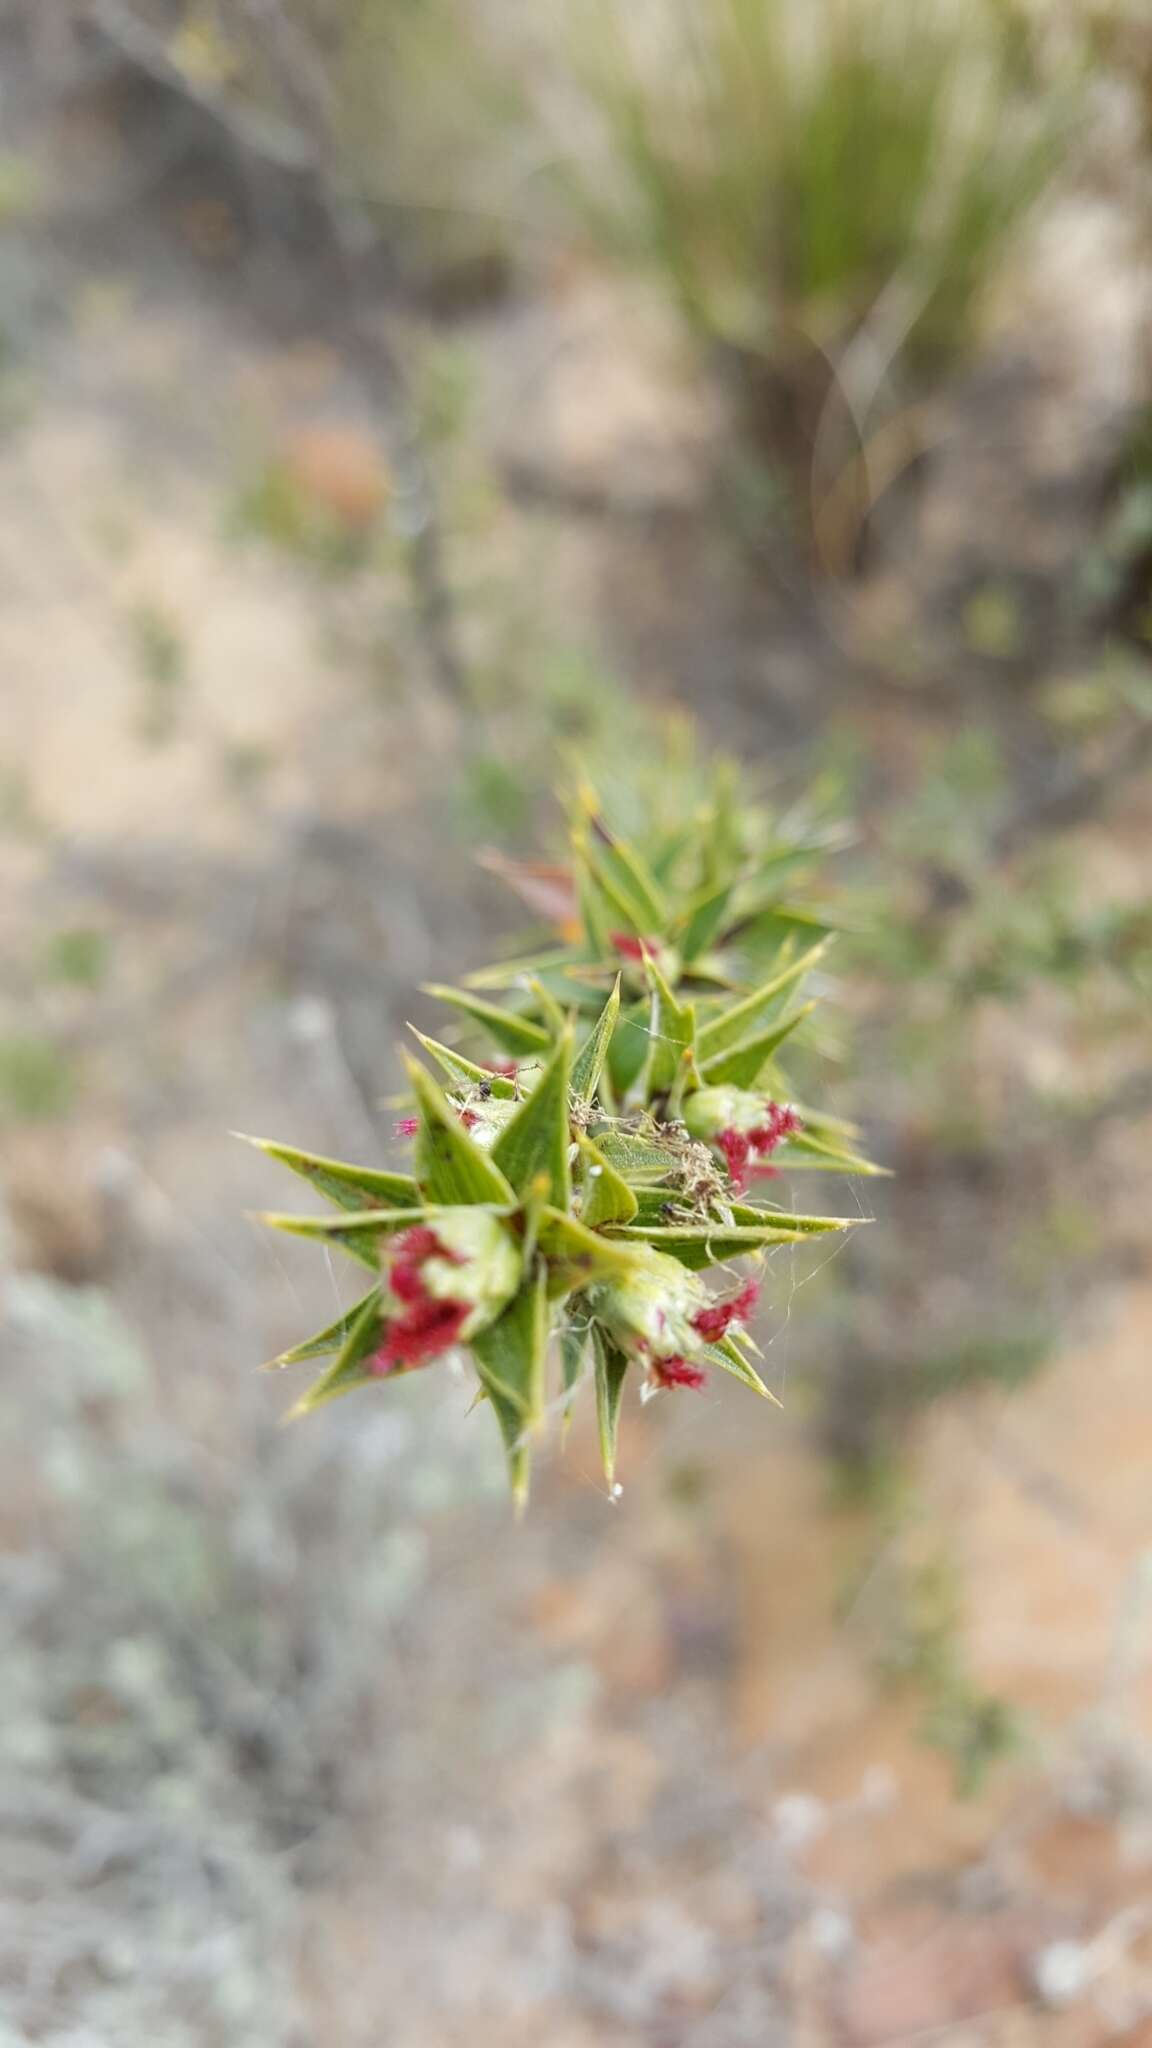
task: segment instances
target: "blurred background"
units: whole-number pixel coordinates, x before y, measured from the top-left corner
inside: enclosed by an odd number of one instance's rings
[[[98,2048],[1084,2048],[1152,2043],[1152,1163],[1152,16],[1138,0],[260,0],[4,0],[0,18],[0,2045]],[[692,774],[726,749],[780,813],[823,819],[833,851],[815,888],[839,926],[820,1086],[894,1178],[821,1187],[830,1208],[877,1219],[846,1248],[773,1267],[759,1329],[782,1415],[720,1387],[628,1416],[619,1499],[606,1496],[585,1416],[544,1462],[528,1521],[511,1524],[496,1434],[447,1372],[280,1427],[293,1387],[256,1368],[329,1314],[340,1275],[248,1220],[286,1190],[235,1128],[366,1161],[392,1157],[398,1039],[437,1014],[418,984],[460,978],[525,921],[479,853],[547,858],[558,840],[553,788],[582,765],[626,823],[640,780]]]

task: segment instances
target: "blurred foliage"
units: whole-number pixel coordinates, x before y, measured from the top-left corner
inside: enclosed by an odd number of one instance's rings
[[[1026,14],[1001,0],[956,7],[951,0],[812,0],[672,0],[658,9],[573,8],[577,60],[602,131],[600,174],[591,155],[574,172],[592,231],[630,252],[656,274],[693,335],[719,354],[739,393],[744,425],[767,454],[800,466],[804,483],[831,492],[884,408],[957,361],[972,340],[984,296],[1019,230],[1063,160],[1077,97],[1070,78],[1043,80],[1036,32]],[[822,440],[848,430],[842,446],[822,451]]]
[[[72,1106],[76,1096],[77,1078],[73,1064],[66,1053],[48,1039],[27,1034],[0,1035],[0,1121],[29,1121],[55,1118],[64,1115]]]
[[[189,680],[186,643],[182,626],[165,604],[147,600],[136,605],[127,616],[127,631],[143,688],[139,722],[141,737],[149,744],[162,745],[174,736],[179,720],[183,694]]]
[[[392,1625],[416,1611],[426,1584],[426,1523],[449,1503],[480,1496],[495,1477],[475,1464],[476,1437],[423,1447],[400,1400],[381,1429],[309,1448],[279,1432],[256,1439],[233,1413],[225,1456],[215,1457],[173,1408],[171,1296],[162,1370],[154,1366],[127,1316],[97,1289],[70,1287],[29,1272],[6,1279],[0,1310],[8,1399],[0,1404],[0,1445],[10,1474],[35,1460],[35,1541],[0,1566],[0,1649],[6,1674],[0,1728],[8,1902],[1,2039],[65,2041],[85,2039],[185,2048],[294,2048],[304,2023],[296,1971],[305,1862],[327,1871],[351,1813],[363,1813],[381,1769],[412,1770],[414,1742],[402,1753],[403,1686],[398,1683],[382,1743],[369,1734],[394,1662],[380,1647]]]
[[[918,1554],[915,1502],[904,1497],[882,1514],[879,1547],[869,1552],[859,1576],[845,1592],[845,1615],[854,1629],[870,1640],[875,1667],[890,1684],[911,1690],[921,1702],[923,1738],[949,1760],[958,1797],[976,1798],[994,1768],[1018,1753],[1025,1739],[1023,1721],[1008,1701],[980,1687],[969,1672],[964,1647],[965,1619],[960,1575],[946,1552]]]
[[[506,75],[487,50],[474,13],[460,0],[263,0],[143,0],[139,10],[163,33],[167,56],[195,90],[241,115],[247,135],[271,156],[316,172],[334,210],[369,216],[383,235],[395,261],[464,293],[483,295],[501,283],[510,254],[506,221],[512,168],[498,138],[515,130],[516,97]]]
[[[75,926],[61,929],[49,937],[44,946],[44,972],[50,979],[88,989],[96,989],[105,981],[110,965],[110,943],[106,933],[91,926]]]

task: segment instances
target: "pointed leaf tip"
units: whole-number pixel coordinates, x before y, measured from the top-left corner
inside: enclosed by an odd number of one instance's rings
[[[523,1194],[544,1178],[548,1197],[557,1207],[566,1208],[570,1198],[569,1154],[571,1141],[569,1093],[572,1033],[566,1025],[534,1089],[519,1106],[492,1146],[491,1160],[517,1194]]]

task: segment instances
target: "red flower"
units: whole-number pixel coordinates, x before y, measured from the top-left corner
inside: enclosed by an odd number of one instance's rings
[[[750,1171],[770,1177],[774,1177],[775,1169],[762,1163],[752,1168],[751,1161],[763,1162],[787,1138],[802,1129],[802,1120],[793,1108],[766,1101],[763,1107],[763,1121],[745,1132],[729,1126],[717,1132],[713,1141],[724,1155],[734,1191],[741,1194],[746,1188]]]
[[[469,1303],[431,1296],[422,1273],[425,1260],[434,1257],[463,1265],[463,1259],[444,1245],[433,1228],[420,1225],[404,1233],[395,1243],[389,1277],[392,1292],[406,1307],[390,1324],[383,1343],[372,1362],[372,1371],[381,1377],[398,1368],[411,1369],[429,1362],[454,1343],[471,1310]]]
[[[692,1319],[694,1328],[706,1342],[715,1343],[724,1337],[733,1322],[746,1319],[755,1307],[759,1296],[759,1284],[752,1279],[730,1301],[714,1303],[698,1312]]]
[[[650,1366],[651,1377],[655,1384],[664,1389],[686,1387],[695,1390],[703,1389],[707,1382],[707,1373],[700,1367],[692,1364],[682,1357],[672,1356],[652,1360]]]
[[[646,938],[640,938],[624,932],[616,931],[609,935],[611,944],[616,952],[623,958],[637,962],[642,962],[646,951],[653,954],[659,950],[659,941]]]
[[[430,1362],[454,1343],[469,1312],[468,1304],[429,1297],[413,1304],[390,1325],[385,1342],[372,1360],[372,1371],[378,1376],[385,1376],[396,1368],[413,1369]]]
[[[765,1121],[750,1132],[749,1137],[752,1149],[756,1156],[761,1159],[770,1154],[784,1139],[795,1134],[802,1129],[802,1121],[794,1109],[769,1101],[765,1105]]]

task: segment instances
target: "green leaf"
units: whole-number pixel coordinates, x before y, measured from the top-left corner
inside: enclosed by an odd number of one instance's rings
[[[633,1218],[620,1220],[660,1225],[670,1220],[666,1213],[670,1207],[686,1199],[680,1191],[666,1184],[629,1184],[638,1207]]]
[[[650,1000],[644,998],[624,1008],[609,1050],[608,1069],[613,1089],[618,1099],[623,1100],[643,1069],[648,1053]]]
[[[583,1374],[589,1334],[588,1325],[566,1322],[561,1330],[560,1341],[560,1351],[562,1382],[565,1397],[564,1408],[564,1423],[566,1427],[571,1414],[573,1396]]]
[[[548,1051],[551,1042],[547,1030],[529,1019],[501,1009],[465,991],[438,984],[424,986],[424,992],[451,1005],[482,1027],[491,1039],[520,1059]]]
[[[518,1411],[522,1429],[534,1427],[543,1416],[544,1380],[548,1333],[547,1272],[542,1260],[497,1321],[469,1341],[480,1379],[489,1396],[498,1397]]]
[[[683,929],[677,940],[684,961],[689,964],[709,947],[723,926],[733,895],[733,885],[728,881],[700,896],[686,911]]]
[[[833,1231],[859,1227],[866,1219],[860,1217],[843,1218],[820,1215],[795,1214],[781,1207],[748,1203],[732,1204],[731,1211],[734,1222],[742,1226],[755,1226],[767,1222],[784,1225],[801,1236],[823,1235]]]
[[[406,1061],[421,1118],[416,1140],[416,1169],[418,1181],[430,1200],[444,1204],[481,1203],[509,1204],[514,1193],[496,1163],[472,1141],[456,1112],[426,1070],[415,1061]]]
[[[543,1212],[539,1233],[539,1246],[550,1266],[550,1291],[554,1297],[584,1286],[598,1276],[627,1269],[632,1259],[627,1249],[561,1211],[549,1208]]]
[[[275,1357],[265,1369],[275,1369],[303,1362],[338,1351],[344,1342],[354,1322],[370,1303],[381,1299],[381,1289],[376,1287],[322,1331]]]
[[[611,934],[614,922],[610,906],[605,900],[597,879],[588,862],[585,848],[578,842],[574,842],[574,862],[580,920],[585,930],[590,948],[598,958],[605,959],[612,955]]]
[[[813,910],[794,908],[777,903],[755,915],[744,917],[725,934],[725,945],[749,963],[771,960],[787,940],[796,939],[801,942],[827,936],[841,927],[828,916]]]
[[[708,1361],[721,1368],[762,1396],[772,1401],[778,1406],[782,1405],[766,1385],[730,1336],[725,1336],[718,1344],[707,1346]]]
[[[644,966],[653,998],[648,1053],[643,1082],[645,1100],[650,1101],[671,1091],[677,1082],[693,1076],[693,1052],[696,1036],[696,1020],[693,1005],[679,1002],[654,960],[645,953]]]
[[[345,1252],[373,1270],[379,1269],[379,1239],[383,1236],[422,1224],[427,1220],[430,1212],[426,1206],[406,1210],[359,1211],[353,1214],[319,1217],[266,1212],[259,1213],[258,1220],[267,1226],[289,1234],[338,1245]]]
[[[616,838],[598,817],[590,821],[591,836],[586,846],[586,855],[605,896],[619,908],[637,936],[653,937],[665,931],[669,917],[668,905],[659,887],[636,848],[628,842]]]
[[[537,1008],[551,1039],[558,1037],[564,1029],[566,1021],[565,1014],[557,998],[539,975],[533,975],[529,982],[530,991],[535,998]]]
[[[527,1438],[524,1416],[517,1404],[495,1389],[485,1388],[483,1395],[496,1417],[504,1443],[508,1464],[510,1488],[517,1516],[522,1514],[527,1504],[531,1469],[531,1446]]]
[[[528,957],[515,957],[472,972],[463,977],[462,986],[465,991],[522,989],[533,974],[548,977],[549,985],[556,994],[555,977],[584,963],[585,955],[572,946],[546,948]]]
[[[631,1181],[642,1177],[662,1179],[668,1175],[676,1164],[677,1156],[671,1149],[649,1140],[635,1137],[629,1133],[609,1128],[595,1132],[595,1143],[607,1161]]]
[[[569,1153],[571,1144],[569,1089],[572,1032],[566,1027],[548,1064],[534,1088],[497,1137],[490,1156],[517,1194],[523,1195],[542,1175],[548,1181],[547,1198],[558,1207],[566,1207],[570,1199]]]
[[[890,1177],[891,1171],[869,1161],[858,1155],[822,1140],[806,1130],[789,1137],[781,1148],[780,1164],[790,1170],[806,1167],[810,1170],[836,1171],[867,1177]]]
[[[858,1123],[813,1110],[803,1104],[795,1104],[797,1112],[801,1118],[806,1133],[830,1141],[841,1139],[857,1142],[862,1136],[862,1128]]]
[[[346,1209],[412,1208],[420,1202],[420,1193],[415,1180],[409,1176],[380,1171],[331,1159],[295,1148],[240,1133],[233,1133],[305,1179],[326,1197]]]
[[[454,1083],[485,1087],[492,1096],[504,1100],[516,1098],[517,1090],[515,1081],[508,1076],[498,1074],[465,1058],[454,1050],[423,1034],[410,1023],[409,1028],[425,1050]]]
[[[596,1229],[606,1224],[631,1222],[638,1211],[637,1196],[609,1163],[595,1144],[586,1137],[581,1137],[579,1143],[583,1161],[583,1197],[580,1220],[590,1229]]]
[[[697,1052],[701,1062],[709,1062],[720,1052],[736,1045],[758,1031],[781,995],[811,970],[827,948],[828,940],[823,940],[779,972],[741,1002],[701,1027],[697,1039]]]
[[[717,1055],[701,1068],[702,1079],[708,1085],[732,1085],[743,1088],[753,1087],[766,1063],[774,1051],[818,1005],[811,1000],[773,1028],[757,1037],[744,1040],[729,1051]]]
[[[328,1369],[296,1403],[289,1413],[290,1420],[304,1416],[330,1400],[359,1386],[378,1380],[378,1376],[370,1372],[365,1363],[379,1348],[385,1325],[379,1290],[373,1290],[360,1305],[337,1357]]]
[[[600,1448],[605,1477],[610,1485],[614,1482],[620,1406],[629,1360],[615,1345],[599,1324],[592,1329],[595,1352],[595,1379]]]
[[[612,1227],[611,1236],[614,1241],[645,1243],[678,1259],[693,1270],[701,1270],[718,1263],[774,1245],[800,1241],[813,1234],[811,1229],[794,1227],[792,1219],[781,1218],[757,1225],[695,1224],[661,1226],[641,1225]],[[856,1219],[818,1219],[826,1230],[849,1228]]]
[[[586,921],[589,938],[602,960],[614,957],[613,935],[622,931],[631,936],[641,936],[649,930],[642,905],[619,888],[610,874],[606,872],[589,843],[584,840],[577,848],[580,881],[578,891],[581,916]]]
[[[595,1094],[619,1017],[621,977],[617,974],[614,986],[596,1023],[574,1060],[571,1077],[572,1092],[583,1100],[591,1101]]]

